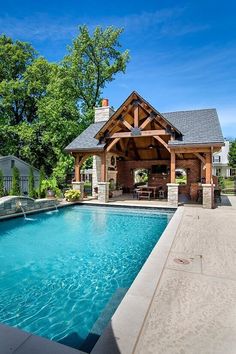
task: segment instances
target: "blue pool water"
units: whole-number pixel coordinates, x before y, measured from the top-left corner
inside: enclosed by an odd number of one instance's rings
[[[35,220],[13,219],[0,223],[0,322],[23,329],[30,332],[79,348],[86,339],[90,333],[100,335],[122,298],[141,268],[172,216],[172,212],[140,209],[82,206],[75,206],[61,209],[58,213],[54,212],[35,214],[31,218]]]

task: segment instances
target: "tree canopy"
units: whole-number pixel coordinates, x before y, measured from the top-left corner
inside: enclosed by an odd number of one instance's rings
[[[93,108],[100,103],[104,87],[114,79],[116,74],[120,72],[125,72],[129,57],[128,51],[121,52],[121,45],[119,41],[122,29],[111,27],[104,28],[96,27],[92,34],[86,26],[81,26],[79,30],[79,34],[73,41],[72,45],[68,47],[68,52],[60,63],[51,63],[39,55],[30,44],[9,38],[4,35],[0,36],[0,154],[5,155],[11,154],[21,158],[38,168],[44,165],[46,174],[54,172],[55,176],[63,178],[66,172],[73,168],[73,159],[68,155],[64,153],[65,146],[87,127],[93,121]]]
[[[229,161],[229,165],[233,168],[236,168],[236,140],[234,140],[234,141],[230,143],[230,148],[228,156]]]

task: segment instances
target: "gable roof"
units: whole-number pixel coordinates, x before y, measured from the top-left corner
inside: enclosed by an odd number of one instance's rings
[[[216,109],[202,109],[198,110],[181,111],[164,113],[162,114],[179,129],[182,133],[182,140],[172,140],[168,142],[170,146],[176,145],[199,144],[209,144],[213,143],[218,144],[223,144],[224,140],[221,129],[218,116]]]
[[[159,112],[135,91],[133,91],[128,97],[109,119],[109,120],[97,122],[92,124],[86,129],[65,148],[66,151],[102,151],[106,144],[99,141],[100,138],[104,133],[119,117],[126,106],[132,105],[134,100],[138,99],[140,104],[144,103],[149,109],[152,112],[167,123],[169,127],[170,127],[177,132],[175,140],[169,140],[168,145],[174,147],[172,146],[192,145],[196,144],[205,145],[224,145],[224,141],[216,109],[203,109],[161,113]]]
[[[161,118],[174,130],[181,135],[181,131],[180,131],[165,117],[158,111],[147,101],[135,91],[133,91],[128,97],[112,115],[105,123],[97,133],[95,136],[95,138],[99,139],[99,137],[112,123],[114,121],[120,116],[123,111],[124,107],[130,105],[134,100],[138,100],[141,102],[145,103],[152,111],[155,114]]]

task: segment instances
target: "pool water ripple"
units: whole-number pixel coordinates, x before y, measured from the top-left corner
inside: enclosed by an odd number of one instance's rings
[[[0,259],[1,263],[0,294],[0,322],[21,328],[27,331],[79,348],[88,335],[101,314],[113,296],[120,289],[125,289],[129,288],[172,216],[171,212],[165,211],[159,212],[150,210],[81,206],[67,207],[57,213],[34,215],[35,222],[18,219],[0,222]],[[107,323],[107,319],[100,323]]]

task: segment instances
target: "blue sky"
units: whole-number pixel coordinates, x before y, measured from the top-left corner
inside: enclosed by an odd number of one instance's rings
[[[50,61],[60,61],[66,53],[66,47],[78,33],[77,29],[79,24],[87,24],[91,29],[98,25],[104,26],[111,25],[124,27],[124,32],[121,38],[123,49],[130,49],[131,60],[124,75],[118,75],[114,81],[108,85],[104,92],[104,97],[108,97],[113,107],[118,107],[132,90],[136,90],[149,101],[161,112],[213,107],[217,108],[223,131],[225,137],[236,137],[236,23],[235,19],[236,7],[236,2],[232,0],[222,1],[213,0],[175,1],[171,0],[161,1],[156,0],[136,1],[131,0],[109,1],[74,0],[26,1],[12,0],[0,1],[0,31],[15,38],[31,42],[38,51]]]

